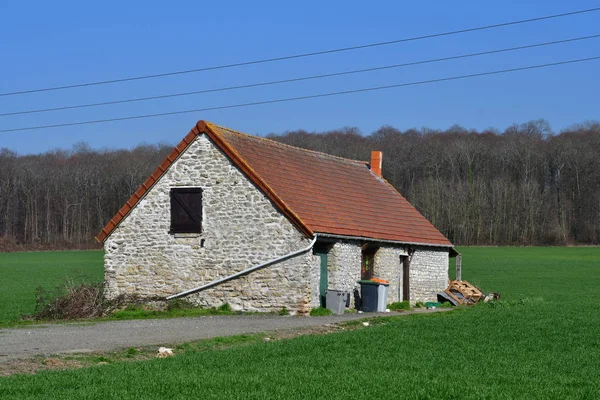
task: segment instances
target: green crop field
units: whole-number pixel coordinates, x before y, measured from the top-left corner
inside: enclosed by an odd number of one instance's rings
[[[40,286],[47,290],[53,290],[68,280],[72,280],[76,282],[100,282],[103,278],[103,251],[60,251],[53,252],[0,253],[0,325],[8,323],[17,319],[23,314],[28,314],[34,312],[36,301],[36,288]]]
[[[252,398],[302,399],[311,398],[348,399],[352,398],[429,399],[600,399],[600,315],[597,302],[600,284],[600,248],[463,248],[463,277],[486,290],[502,292],[502,302],[494,306],[482,305],[447,313],[399,317],[358,330],[319,336],[304,336],[288,340],[256,343],[227,349],[186,353],[177,357],[139,362],[120,362],[78,370],[41,372],[35,375],[19,375],[0,379],[1,398],[36,399],[111,398],[132,399],[199,398],[207,399]],[[23,264],[22,276],[32,279]]]

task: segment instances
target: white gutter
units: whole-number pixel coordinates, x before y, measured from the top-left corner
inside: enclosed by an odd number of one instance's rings
[[[244,270],[229,276],[217,280],[202,286],[179,293],[167,297],[168,300],[185,296],[202,291],[209,288],[252,272],[265,267],[279,262],[296,256],[312,249],[317,239],[317,235],[315,234],[313,239],[309,245],[305,248],[298,250],[268,261],[253,267]]]

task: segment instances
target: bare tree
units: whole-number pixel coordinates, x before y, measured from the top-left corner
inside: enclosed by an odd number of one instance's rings
[[[444,131],[423,128],[403,131],[385,125],[368,136],[350,127],[326,132],[293,131],[278,135],[271,134],[268,138],[292,145],[354,159],[369,160],[371,149],[384,151],[383,175],[392,184],[446,235],[456,244],[531,244],[600,243],[600,156],[600,122],[585,122],[555,134],[546,121],[539,120],[511,126],[501,133],[493,128],[478,132],[455,125]],[[99,246],[93,239],[98,232],[171,150],[169,145],[142,145],[130,150],[94,150],[84,143],[79,143],[69,150],[53,150],[44,154],[20,156],[7,149],[0,149],[0,250],[46,248],[78,248]]]

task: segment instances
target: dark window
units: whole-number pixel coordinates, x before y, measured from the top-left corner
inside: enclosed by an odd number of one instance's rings
[[[171,216],[171,222],[170,233],[201,233],[202,229],[202,189],[198,188],[173,188],[170,192]]]

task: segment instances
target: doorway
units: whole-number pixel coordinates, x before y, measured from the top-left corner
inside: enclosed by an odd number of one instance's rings
[[[375,255],[377,248],[365,248],[362,251],[361,259],[362,257],[361,266],[361,280],[369,280],[374,277],[374,263]]]
[[[330,246],[319,244],[314,247],[313,254],[320,258],[320,269],[319,292],[319,301],[321,307],[326,307],[326,292],[328,288],[328,254]]]
[[[400,256],[400,261],[402,265],[402,284],[401,289],[402,293],[402,301],[410,301],[410,261],[408,256],[402,255],[404,256]]]

